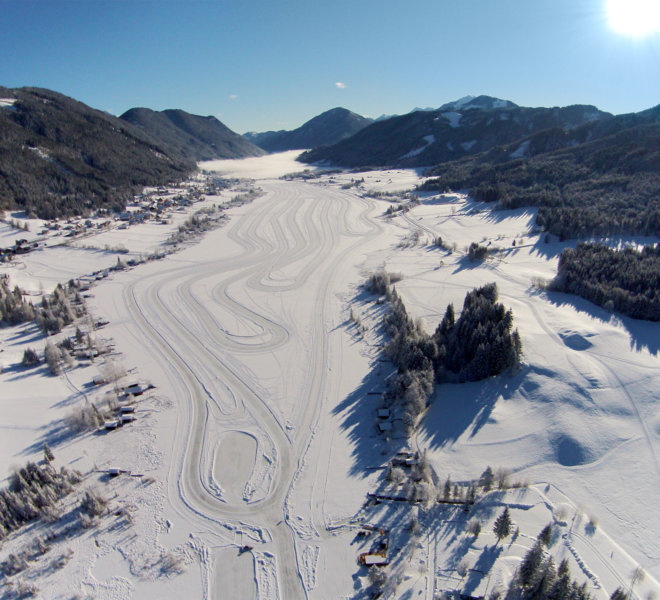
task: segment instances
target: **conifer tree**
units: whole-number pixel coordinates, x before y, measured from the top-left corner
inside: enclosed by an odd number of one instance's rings
[[[483,488],[485,492],[489,492],[492,487],[494,480],[494,475],[491,467],[487,465],[487,467],[481,475],[479,483]]]
[[[49,463],[53,461],[54,459],[54,455],[52,451],[47,443],[44,443],[43,449],[45,461]]]
[[[495,534],[498,539],[498,542],[507,537],[511,534],[512,523],[508,507],[506,507],[498,517],[495,522],[493,530]]]
[[[552,539],[552,523],[548,523],[539,534],[537,539],[545,546],[548,548]]]
[[[535,579],[543,561],[543,548],[541,543],[538,540],[531,549],[526,554],[521,564],[519,574],[521,583],[523,587],[528,587]],[[496,535],[499,537],[496,530]]]

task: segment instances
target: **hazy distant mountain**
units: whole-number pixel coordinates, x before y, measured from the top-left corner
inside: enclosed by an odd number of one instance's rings
[[[155,142],[131,124],[58,93],[40,88],[9,89],[0,87],[0,209],[20,208],[46,218],[81,213],[96,207],[120,209],[135,192],[148,185],[159,185],[182,179],[195,169],[194,163],[185,160],[168,148]]]
[[[260,133],[250,132],[243,135],[253,143],[269,152],[277,152],[296,149],[316,148],[316,147],[334,144],[345,138],[349,137],[370,124],[374,120],[363,117],[344,108],[339,107],[327,111],[311,119],[295,130],[289,131],[272,131]]]
[[[138,127],[155,140],[169,148],[188,160],[198,161],[216,159],[239,158],[263,155],[263,151],[240,135],[231,130],[213,116],[199,116],[175,109],[156,111],[146,108],[132,108],[121,115],[121,119]]]
[[[299,158],[303,162],[329,161],[342,166],[428,166],[483,152],[495,147],[521,140],[536,132],[553,128],[570,129],[586,123],[612,117],[609,113],[602,112],[595,107],[579,105],[562,108],[530,108],[520,107],[508,101],[484,96],[463,98],[433,111],[418,111],[373,123],[353,136],[327,148],[318,148],[305,153]]]

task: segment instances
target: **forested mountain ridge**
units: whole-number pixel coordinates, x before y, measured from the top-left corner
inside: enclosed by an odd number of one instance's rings
[[[499,209],[538,206],[537,224],[562,239],[598,235],[635,234],[660,235],[660,121],[627,128],[594,140],[526,158],[503,161],[501,155],[507,152],[503,148],[475,157],[438,165],[428,172],[435,178],[427,180],[421,188],[426,190],[469,189],[477,200],[496,202]],[[645,118],[653,118],[654,111],[645,111]]]
[[[564,149],[570,150],[575,147],[595,141],[633,128],[656,123],[660,123],[660,105],[641,112],[619,115],[587,122],[572,128],[556,127],[542,130],[508,144],[496,146],[485,152],[466,158],[466,160],[474,159],[476,163],[491,163],[496,164],[522,158],[531,158],[538,155]]]
[[[352,136],[330,147],[313,149],[302,154],[299,160],[309,163],[325,160],[341,166],[355,167],[360,166],[429,166],[477,154],[524,139],[534,133],[554,128],[571,129],[584,124],[611,118],[611,114],[600,111],[595,106],[579,105],[560,108],[535,108],[519,107],[510,102],[483,96],[462,104],[458,101],[434,111],[419,111],[373,123]]]
[[[178,109],[170,109],[158,112],[147,108],[131,108],[123,114],[119,118],[136,126],[158,143],[168,148],[187,160],[196,161],[217,159],[240,158],[263,155],[264,151],[253,144],[242,136],[234,132],[213,116],[202,116],[194,115]]]
[[[165,184],[183,179],[196,169],[195,163],[182,158],[168,148],[157,143],[131,124],[56,92],[38,88],[0,88],[0,209],[18,209],[45,218],[85,213],[99,207],[120,210],[131,197],[144,186]]]
[[[352,112],[344,108],[338,107],[327,111],[311,119],[295,130],[270,131],[261,133],[249,132],[243,136],[258,146],[269,152],[277,152],[296,149],[314,148],[336,143],[343,139],[351,136],[370,124],[372,120]]]

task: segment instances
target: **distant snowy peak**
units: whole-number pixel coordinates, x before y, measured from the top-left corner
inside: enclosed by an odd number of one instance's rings
[[[516,104],[507,100],[504,100],[484,95],[476,97],[468,95],[455,101],[444,104],[440,108],[441,111],[451,111],[477,109],[484,109],[489,110],[507,108],[517,108]]]
[[[451,108],[456,110],[462,108],[467,104],[475,100],[476,96],[467,95],[455,101],[447,103],[439,108],[442,110],[446,110]]]

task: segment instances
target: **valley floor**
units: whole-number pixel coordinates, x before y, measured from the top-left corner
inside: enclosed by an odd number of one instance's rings
[[[102,333],[114,342],[124,364],[155,385],[156,392],[140,407],[144,417],[125,430],[52,444],[57,459],[86,473],[85,486],[98,485],[135,506],[131,527],[103,526],[68,542],[77,552],[65,568],[34,573],[44,598],[66,598],[75,593],[100,598],[348,598],[369,596],[368,568],[357,565],[357,555],[370,549],[370,536],[357,534],[366,523],[387,533],[389,596],[434,598],[451,589],[482,595],[504,588],[535,537],[548,522],[556,523],[551,551],[557,562],[568,557],[572,575],[598,598],[607,598],[617,586],[630,587],[632,571],[640,565],[647,574],[633,590],[641,599],[660,591],[660,511],[653,500],[660,489],[660,419],[655,408],[660,381],[660,325],[613,315],[576,297],[539,291],[532,278],[552,278],[563,243],[548,241],[534,229],[534,211],[494,212],[462,195],[425,196],[411,211],[385,215],[393,199],[366,193],[409,190],[419,178],[413,170],[323,175],[306,182],[277,180],[278,175],[302,169],[288,155],[204,164],[222,175],[257,178],[264,195],[229,212],[229,222],[177,253],[96,282],[87,301],[93,313],[109,321]],[[396,287],[410,313],[431,333],[452,301],[459,312],[466,290],[495,280],[522,336],[524,359],[519,371],[477,383],[439,385],[411,441],[396,429],[386,437],[377,429],[377,407],[393,366],[383,359],[379,323],[385,307],[361,289],[367,275],[381,268],[404,275]],[[21,348],[40,339],[27,327],[5,335],[1,430],[13,432],[4,439],[5,467],[39,457],[45,431],[76,403],[99,365],[79,368],[60,378],[8,368],[10,352],[17,362]],[[384,489],[384,467],[395,451],[425,451],[437,484],[475,480],[488,465],[509,470],[511,481],[526,481],[526,487],[494,491],[481,497],[468,515],[445,505],[387,502],[366,506],[366,494]],[[93,260],[67,263],[48,249],[4,271],[34,291],[53,268],[72,278],[92,271]],[[492,532],[493,520],[507,504],[520,535],[499,545]],[[103,484],[93,472],[115,467],[153,477],[155,484],[146,486],[124,476]],[[473,240],[500,250],[483,262],[470,262],[464,249]],[[475,540],[464,533],[468,517],[481,520],[484,532]],[[181,575],[162,567],[169,553],[186,565]],[[12,537],[1,554],[24,543],[20,536]],[[455,251],[442,250],[432,243],[439,235]],[[359,187],[347,185],[365,176]]]

